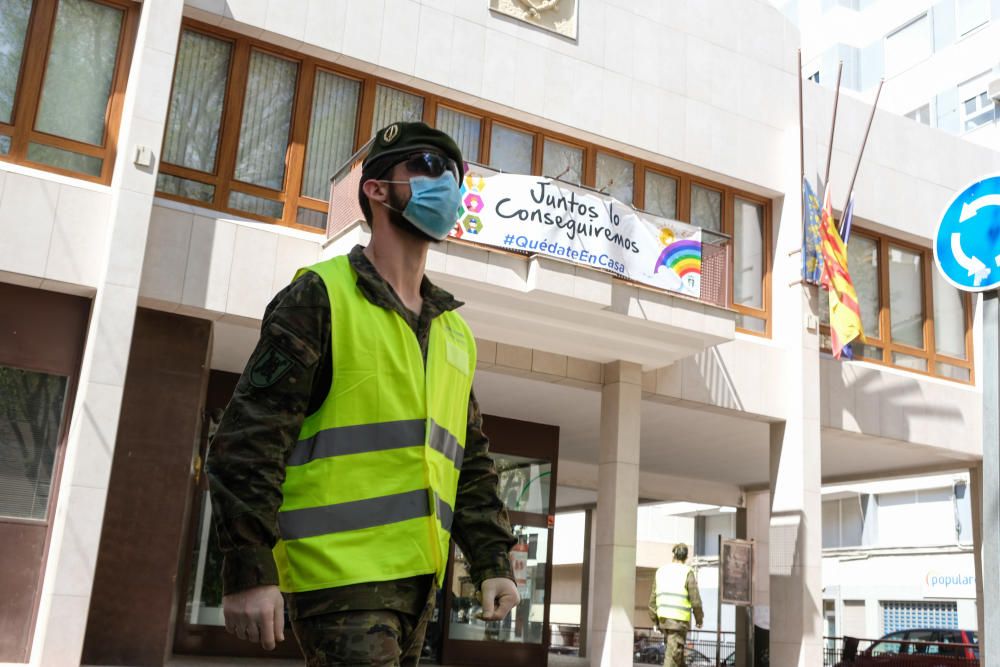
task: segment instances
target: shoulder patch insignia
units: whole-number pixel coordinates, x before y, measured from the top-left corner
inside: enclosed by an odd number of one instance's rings
[[[250,371],[249,378],[250,384],[256,388],[266,388],[273,385],[290,370],[294,363],[291,357],[277,347],[271,346],[257,359]]]

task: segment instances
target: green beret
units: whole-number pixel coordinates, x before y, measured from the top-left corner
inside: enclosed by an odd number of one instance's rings
[[[422,150],[434,150],[454,160],[459,169],[460,174],[464,172],[463,158],[460,149],[454,140],[444,132],[430,127],[423,122],[395,122],[381,129],[376,133],[373,144],[363,162],[362,172],[366,177],[381,175],[373,168],[378,167],[383,171],[397,162],[408,154]]]

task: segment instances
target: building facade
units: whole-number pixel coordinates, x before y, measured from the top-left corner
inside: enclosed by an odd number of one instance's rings
[[[803,36],[803,75],[831,88],[836,85],[838,63],[843,62],[842,88],[871,101],[881,78],[885,81],[878,106],[994,149],[1000,146],[1000,59],[995,46],[1000,36],[1000,4],[992,0],[957,0],[906,2],[887,0],[773,0],[791,20],[799,26]]]
[[[542,662],[551,612],[551,514],[583,505],[594,509],[586,582],[585,645],[593,665],[626,664],[632,653],[636,582],[636,518],[639,501],[683,501],[737,507],[739,533],[757,542],[755,604],[769,609],[772,660],[781,665],[819,665],[823,638],[823,484],[930,471],[967,471],[975,498],[982,450],[977,350],[981,348],[980,303],[935,278],[930,242],[940,210],[967,181],[1000,169],[1000,153],[890,114],[878,112],[857,185],[852,257],[868,338],[848,364],[829,358],[817,293],[800,282],[801,170],[813,177],[824,169],[833,93],[812,83],[805,86],[804,165],[800,168],[795,27],[763,0],[726,4],[563,0],[555,10],[498,0],[146,0],[18,0],[0,19],[5,57],[0,92],[0,358],[5,400],[0,477],[0,543],[10,550],[1,588],[12,592],[0,613],[0,661],[41,665],[165,663],[175,653],[253,654],[219,628],[218,552],[212,546],[202,471],[208,436],[254,346],[264,307],[299,269],[368,238],[357,220],[328,228],[329,177],[381,127],[395,120],[424,120],[456,135],[469,161],[507,172],[545,176],[661,225],[670,219],[701,230],[705,281],[696,297],[648,287],[598,267],[453,239],[431,249],[427,274],[459,298],[480,345],[476,385],[522,544],[524,605],[512,626],[481,628],[471,611],[458,553],[443,603],[445,658],[481,665],[497,638]],[[831,178],[841,198],[870,109],[856,99],[841,100]]]

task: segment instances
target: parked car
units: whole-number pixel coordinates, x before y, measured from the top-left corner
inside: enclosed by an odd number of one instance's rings
[[[856,656],[853,661],[843,660],[836,667],[890,667],[894,665],[904,666],[949,667],[960,665],[971,667],[979,667],[978,634],[971,630],[941,629],[929,629],[913,629],[894,632],[886,635]]]

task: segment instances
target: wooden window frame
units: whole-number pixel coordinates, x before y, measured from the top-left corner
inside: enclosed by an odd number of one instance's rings
[[[547,142],[560,145],[581,152],[580,179],[580,185],[584,183],[584,175],[587,170],[587,159],[588,151],[586,145],[575,142],[567,141],[560,137],[558,138],[550,134],[541,133],[540,138],[540,142],[541,146],[540,150],[541,158],[537,171],[538,174],[555,180],[556,176],[548,176],[543,173],[544,166],[545,144]]]
[[[764,320],[765,331],[756,331],[737,326],[737,332],[762,338],[772,338],[771,302],[772,264],[773,253],[772,208],[771,200],[760,195],[694,176],[644,160],[638,160],[635,166],[642,176],[636,183],[636,208],[646,211],[645,192],[646,173],[651,172],[676,180],[678,186],[676,206],[677,220],[691,224],[692,185],[696,185],[721,193],[722,197],[721,223],[719,233],[729,237],[731,245],[735,246],[735,203],[737,198],[761,206],[763,214],[762,237],[763,259],[762,296],[762,308],[757,308],[736,304],[733,300],[735,289],[735,252],[731,252],[729,260],[730,286],[730,308],[739,314]]]
[[[730,254],[730,262],[729,271],[731,276],[733,297],[735,294],[735,245],[736,241],[735,218],[735,207],[737,198],[762,207],[762,287],[762,304],[760,309],[732,302],[729,306],[739,314],[763,320],[766,328],[763,332],[737,327],[741,333],[770,339],[772,333],[772,320],[770,313],[772,274],[772,259],[771,200],[749,192],[728,188],[724,192],[723,233],[730,237],[733,250]]]
[[[111,182],[116,156],[122,109],[139,19],[140,6],[129,0],[89,0],[96,3],[124,11],[117,47],[115,65],[105,111],[102,142],[99,146],[35,130],[46,73],[59,0],[33,0],[24,43],[22,60],[14,95],[11,123],[0,122],[0,133],[10,137],[10,149],[7,155],[0,155],[0,161],[22,164],[33,168],[105,185]],[[35,143],[103,160],[101,171],[98,176],[33,161],[27,158],[30,143]]]
[[[880,358],[855,354],[855,360],[896,368],[918,374],[942,379],[962,384],[975,385],[975,375],[973,352],[973,306],[969,293],[961,292],[965,316],[965,360],[937,353],[934,326],[933,270],[935,270],[932,249],[870,230],[854,228],[850,235],[859,235],[875,242],[879,265],[878,270],[879,322],[880,338],[867,338],[865,345],[881,349]],[[890,246],[919,254],[921,263],[924,349],[920,349],[893,341],[891,331],[890,292],[888,259]],[[892,360],[893,353],[903,354],[926,361],[927,367],[926,371],[896,364]],[[937,373],[938,362],[969,370],[969,380],[964,380]],[[819,328],[823,336],[821,348],[824,352],[832,352],[829,346],[830,326],[825,324]]]
[[[723,197],[722,234],[732,237],[735,223],[735,201],[737,197],[764,207],[763,244],[764,250],[763,308],[758,309],[729,303],[735,312],[765,321],[765,332],[737,328],[740,332],[768,339],[771,335],[771,278],[773,258],[772,202],[767,197],[688,174],[667,166],[611,148],[538,127],[504,115],[487,111],[465,103],[318,59],[230,31],[185,18],[181,30],[189,30],[233,43],[215,173],[207,174],[162,162],[159,169],[162,173],[215,186],[215,195],[211,203],[157,191],[159,197],[227,212],[247,218],[317,233],[324,231],[294,222],[298,207],[326,213],[327,202],[300,196],[315,76],[317,69],[359,81],[361,85],[353,150],[357,150],[372,136],[376,87],[380,85],[419,96],[423,99],[423,122],[435,127],[439,105],[480,119],[479,164],[490,165],[490,147],[494,123],[530,135],[533,141],[531,174],[541,175],[546,139],[580,150],[584,153],[580,186],[596,189],[596,165],[598,152],[628,161],[634,168],[633,200],[629,204],[644,211],[646,174],[649,170],[677,181],[677,220],[690,222],[690,188],[693,183],[721,192]],[[281,193],[240,183],[237,191],[283,202],[284,208],[282,219],[269,218],[230,208],[226,205],[233,181],[231,174],[235,161],[250,48],[298,61],[300,65],[289,148],[286,157],[286,179]],[[734,257],[730,252],[731,281]]]

